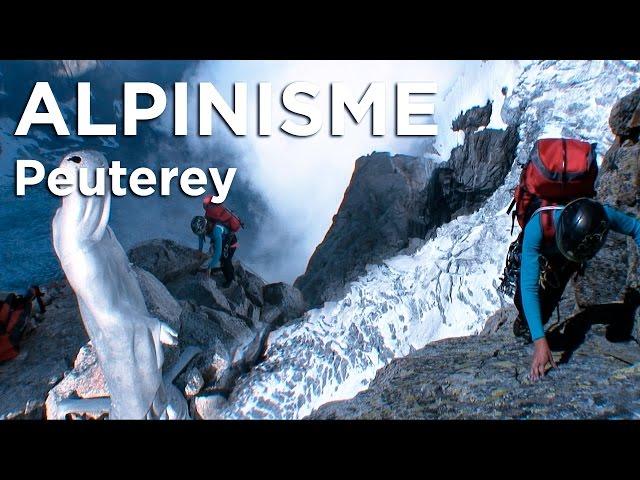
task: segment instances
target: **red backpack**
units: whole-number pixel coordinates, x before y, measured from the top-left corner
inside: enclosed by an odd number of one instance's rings
[[[215,223],[220,223],[227,227],[230,231],[234,233],[240,230],[240,228],[244,227],[244,224],[237,215],[228,209],[222,204],[211,203],[211,196],[207,195],[203,200],[203,207],[205,211],[205,217],[211,220]]]
[[[517,220],[522,229],[537,210],[560,205],[565,205],[572,200],[583,197],[594,197],[596,192],[594,187],[598,172],[595,150],[597,146],[583,141],[560,138],[561,139],[541,139],[536,142],[531,152],[529,159],[523,168],[519,183],[515,190],[514,198],[506,213],[511,213],[514,206],[513,221]],[[553,208],[541,211],[540,217],[545,243],[553,240],[555,233],[553,218]]]
[[[32,312],[32,303],[34,299],[37,300],[41,313],[45,313],[45,308],[41,298],[42,294],[37,286],[32,286],[24,296],[11,293],[6,297],[4,301],[0,301],[0,363],[15,358],[19,352],[19,345]]]

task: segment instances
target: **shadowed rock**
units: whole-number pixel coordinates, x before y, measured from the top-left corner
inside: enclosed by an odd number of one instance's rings
[[[622,127],[630,124],[632,107],[637,104],[640,97],[640,88],[619,101],[613,109],[610,118],[610,125],[618,137],[604,157],[597,183],[597,200],[623,211],[637,218],[640,218],[640,205],[638,201],[640,192],[640,144],[630,138],[622,139],[629,131]],[[579,307],[616,301],[622,301],[629,287],[640,289],[640,277],[638,273],[638,258],[637,247],[633,239],[610,231],[606,244],[588,264],[584,275],[575,281],[576,300]]]
[[[194,249],[183,246],[173,241],[165,239],[156,239],[150,241],[144,242],[130,249],[128,253],[129,260],[134,264],[154,275],[157,279],[166,284],[174,279],[187,273],[193,273],[201,266],[206,256]]]
[[[263,289],[264,300],[271,306],[277,307],[283,314],[283,321],[291,320],[302,316],[306,310],[306,303],[303,298],[302,293],[296,288],[282,282],[266,285]],[[273,323],[271,321],[267,323]]]
[[[406,246],[411,233],[412,223],[421,204],[421,194],[428,180],[424,161],[414,157],[376,152],[357,160],[352,178],[339,209],[323,241],[316,249],[309,261],[305,274],[299,277],[294,283],[311,307],[320,305],[325,301],[337,298],[343,294],[347,283],[363,274],[368,263],[375,263],[387,258]]]
[[[609,120],[609,124],[614,134],[619,137],[620,144],[628,139],[637,142],[640,131],[640,88],[621,99],[615,104],[611,112]]]
[[[492,102],[488,100],[484,107],[476,106],[470,109],[465,112],[461,112],[457,118],[453,120],[451,129],[454,131],[463,131],[467,135],[479,129],[479,128],[488,126],[491,120],[492,108]]]
[[[475,125],[488,124],[487,115],[491,115],[491,103],[483,107],[475,107],[459,118],[456,125],[467,128],[464,144],[452,150],[449,161],[433,165],[430,160],[403,155],[392,156],[387,153],[375,153],[358,159],[349,185],[333,222],[323,241],[315,250],[304,274],[293,283],[303,294],[310,307],[320,306],[324,302],[338,299],[344,294],[349,283],[365,273],[366,265],[378,263],[401,252],[410,253],[421,245],[413,241],[414,248],[409,248],[414,238],[429,238],[439,226],[459,216],[474,212],[502,184],[514,161],[518,139],[517,126],[511,126],[505,130],[488,129],[473,133]]]

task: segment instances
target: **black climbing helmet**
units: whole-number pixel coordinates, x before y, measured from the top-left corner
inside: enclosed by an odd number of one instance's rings
[[[609,221],[603,206],[599,203],[589,198],[579,198],[566,205],[561,213],[556,226],[556,242],[559,250],[565,257],[571,261],[579,263],[592,258],[605,243],[609,229]]]
[[[194,216],[191,222],[191,228],[194,234],[199,235],[203,235],[206,233],[207,221],[205,217],[201,216]]]

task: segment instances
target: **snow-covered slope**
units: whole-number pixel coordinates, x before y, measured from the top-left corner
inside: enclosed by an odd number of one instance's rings
[[[229,418],[302,418],[327,401],[350,398],[367,387],[377,370],[392,360],[437,339],[475,334],[482,328],[486,317],[500,308],[502,300],[495,291],[510,240],[510,217],[505,212],[520,171],[518,164],[525,161],[534,141],[541,136],[559,134],[598,142],[600,155],[611,145],[613,138],[608,126],[608,115],[615,101],[640,84],[640,64],[636,62],[612,61],[541,61],[526,66],[512,95],[505,101],[502,113],[504,121],[511,122],[518,118],[521,124],[517,159],[505,182],[478,212],[455,220],[438,229],[437,236],[413,256],[397,256],[380,266],[370,267],[367,274],[354,283],[345,298],[308,312],[304,321],[274,332],[270,338],[265,360],[239,384],[224,415]]]

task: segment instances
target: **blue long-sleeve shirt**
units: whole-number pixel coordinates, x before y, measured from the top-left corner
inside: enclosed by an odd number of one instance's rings
[[[539,278],[540,272],[539,257],[544,248],[545,253],[554,253],[553,249],[557,250],[555,243],[550,246],[543,246],[543,233],[538,212],[529,221],[525,227],[524,233],[521,262],[520,283],[524,314],[529,326],[533,341],[545,336],[542,321],[539,294]],[[634,237],[636,243],[640,248],[640,222],[634,218],[620,211],[608,206],[604,206],[609,222],[611,230]],[[554,210],[554,220],[557,224],[562,209]]]
[[[199,239],[199,251],[202,251],[204,246],[205,236],[209,238],[213,242],[214,250],[209,264],[209,268],[220,268],[220,256],[221,258],[223,239],[229,234],[229,230],[224,225],[216,224],[210,233],[197,236]]]

